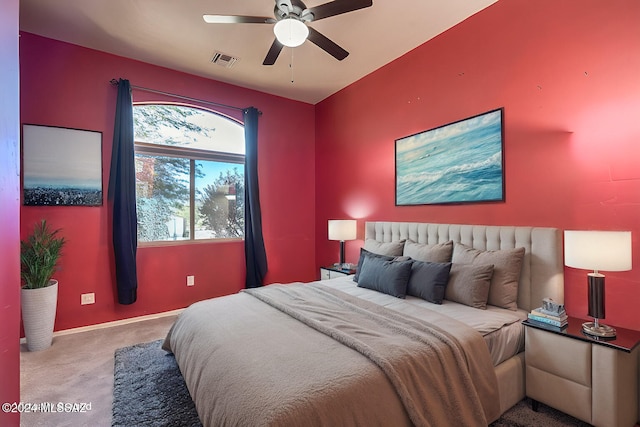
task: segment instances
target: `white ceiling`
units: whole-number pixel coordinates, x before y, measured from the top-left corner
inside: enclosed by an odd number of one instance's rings
[[[205,24],[202,14],[243,15],[273,17],[274,0],[233,1],[208,0],[20,0],[20,30],[177,70],[313,104],[317,103],[497,1],[493,0],[374,0],[372,7],[312,22],[311,26],[348,51],[351,55],[339,62],[309,41],[296,48],[284,48],[274,66],[263,66],[262,62],[274,38],[271,24]],[[240,58],[230,69],[210,62],[215,51]],[[307,8],[323,4],[328,0],[306,0]]]

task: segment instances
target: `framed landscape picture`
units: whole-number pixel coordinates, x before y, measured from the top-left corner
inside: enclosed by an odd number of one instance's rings
[[[503,109],[501,108],[395,140],[395,192],[396,206],[500,201],[504,201]]]
[[[25,124],[23,128],[22,142],[23,164],[23,204],[31,206],[97,206],[102,205],[102,132],[46,126]]]

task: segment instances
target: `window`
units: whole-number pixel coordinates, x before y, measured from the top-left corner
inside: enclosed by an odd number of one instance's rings
[[[136,180],[136,201],[138,221],[138,242],[180,241],[229,238],[242,238],[244,231],[244,129],[242,125],[226,117],[202,109],[180,105],[164,104],[138,104],[133,106]]]

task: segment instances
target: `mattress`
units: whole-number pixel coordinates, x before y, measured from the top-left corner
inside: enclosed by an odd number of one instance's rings
[[[489,305],[486,310],[482,310],[446,300],[440,305],[431,303],[416,297],[408,296],[403,300],[389,295],[357,286],[352,275],[321,281],[324,285],[385,307],[420,319],[424,317],[424,309],[431,310],[455,319],[471,327],[481,334],[487,344],[494,366],[524,350],[524,327],[521,321],[527,318],[527,312],[523,310],[514,311]]]

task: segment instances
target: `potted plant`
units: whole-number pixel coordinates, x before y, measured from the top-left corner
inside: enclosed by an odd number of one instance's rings
[[[65,241],[64,237],[59,236],[60,229],[52,230],[44,219],[40,222],[36,223],[33,231],[26,240],[21,240],[21,251],[20,255],[22,284],[21,291],[21,305],[23,322],[27,346],[30,351],[35,351],[47,348],[51,345],[56,312],[58,281],[52,278],[57,266]]]

